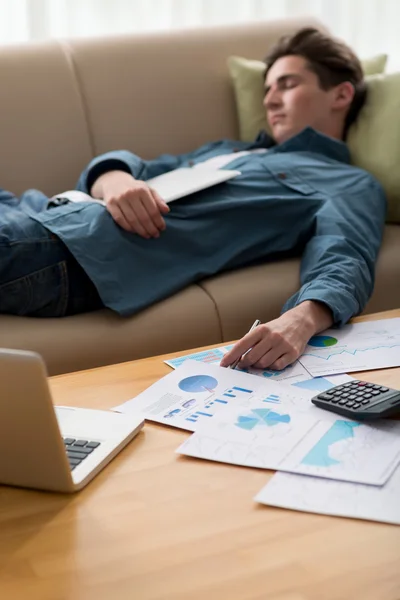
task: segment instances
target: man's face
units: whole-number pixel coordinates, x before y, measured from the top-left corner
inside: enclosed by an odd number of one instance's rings
[[[277,143],[281,143],[295,135],[308,126],[328,135],[331,135],[332,121],[336,121],[335,111],[336,103],[336,88],[325,90],[321,89],[317,75],[308,68],[306,60],[300,56],[293,55],[280,58],[271,67],[266,77],[264,104],[268,121],[274,138]]]

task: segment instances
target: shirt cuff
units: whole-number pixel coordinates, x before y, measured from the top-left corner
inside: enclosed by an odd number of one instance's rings
[[[333,326],[340,327],[344,325],[354,316],[360,311],[356,299],[345,290],[336,290],[326,289],[326,286],[315,286],[315,283],[306,285],[298,292],[291,297],[284,305],[282,309],[282,314],[305,301],[317,301],[323,303],[331,310],[333,317]]]
[[[88,166],[84,175],[84,179],[82,183],[85,191],[90,194],[90,190],[97,179],[102,175],[110,171],[117,170],[123,171],[131,174],[135,179],[139,179],[144,166],[143,160],[129,151],[121,150],[109,152],[93,159]]]

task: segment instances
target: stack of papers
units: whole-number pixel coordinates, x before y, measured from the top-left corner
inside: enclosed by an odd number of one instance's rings
[[[347,326],[339,331],[326,332],[313,338],[300,360],[282,371],[250,369],[245,371],[225,369],[218,366],[221,358],[232,346],[226,346],[165,361],[175,370],[133,399],[116,408],[120,412],[139,413],[149,420],[195,432],[177,449],[177,453],[202,459],[256,468],[271,469],[279,471],[259,493],[254,500],[264,504],[292,509],[400,524],[400,421],[383,420],[367,425],[316,407],[310,400],[316,393],[351,379],[344,371],[393,366],[400,366],[400,318]]]
[[[384,486],[361,485],[353,483],[321,479],[286,473],[277,473],[255,498],[257,502],[268,505],[295,510],[345,517],[378,521],[400,525],[400,468],[399,466]]]

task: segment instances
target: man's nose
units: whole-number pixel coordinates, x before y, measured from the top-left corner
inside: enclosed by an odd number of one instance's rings
[[[269,110],[280,106],[282,102],[281,96],[279,90],[272,88],[265,94],[263,104],[266,109]]]

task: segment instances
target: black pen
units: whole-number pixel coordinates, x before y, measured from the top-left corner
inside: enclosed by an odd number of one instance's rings
[[[230,367],[227,368],[234,369],[235,369],[244,355],[248,353],[247,352],[251,349],[249,349],[245,354],[240,356],[235,362],[228,366]],[[249,333],[255,329],[261,323],[260,319],[259,321],[257,318],[251,327],[248,333]]]

